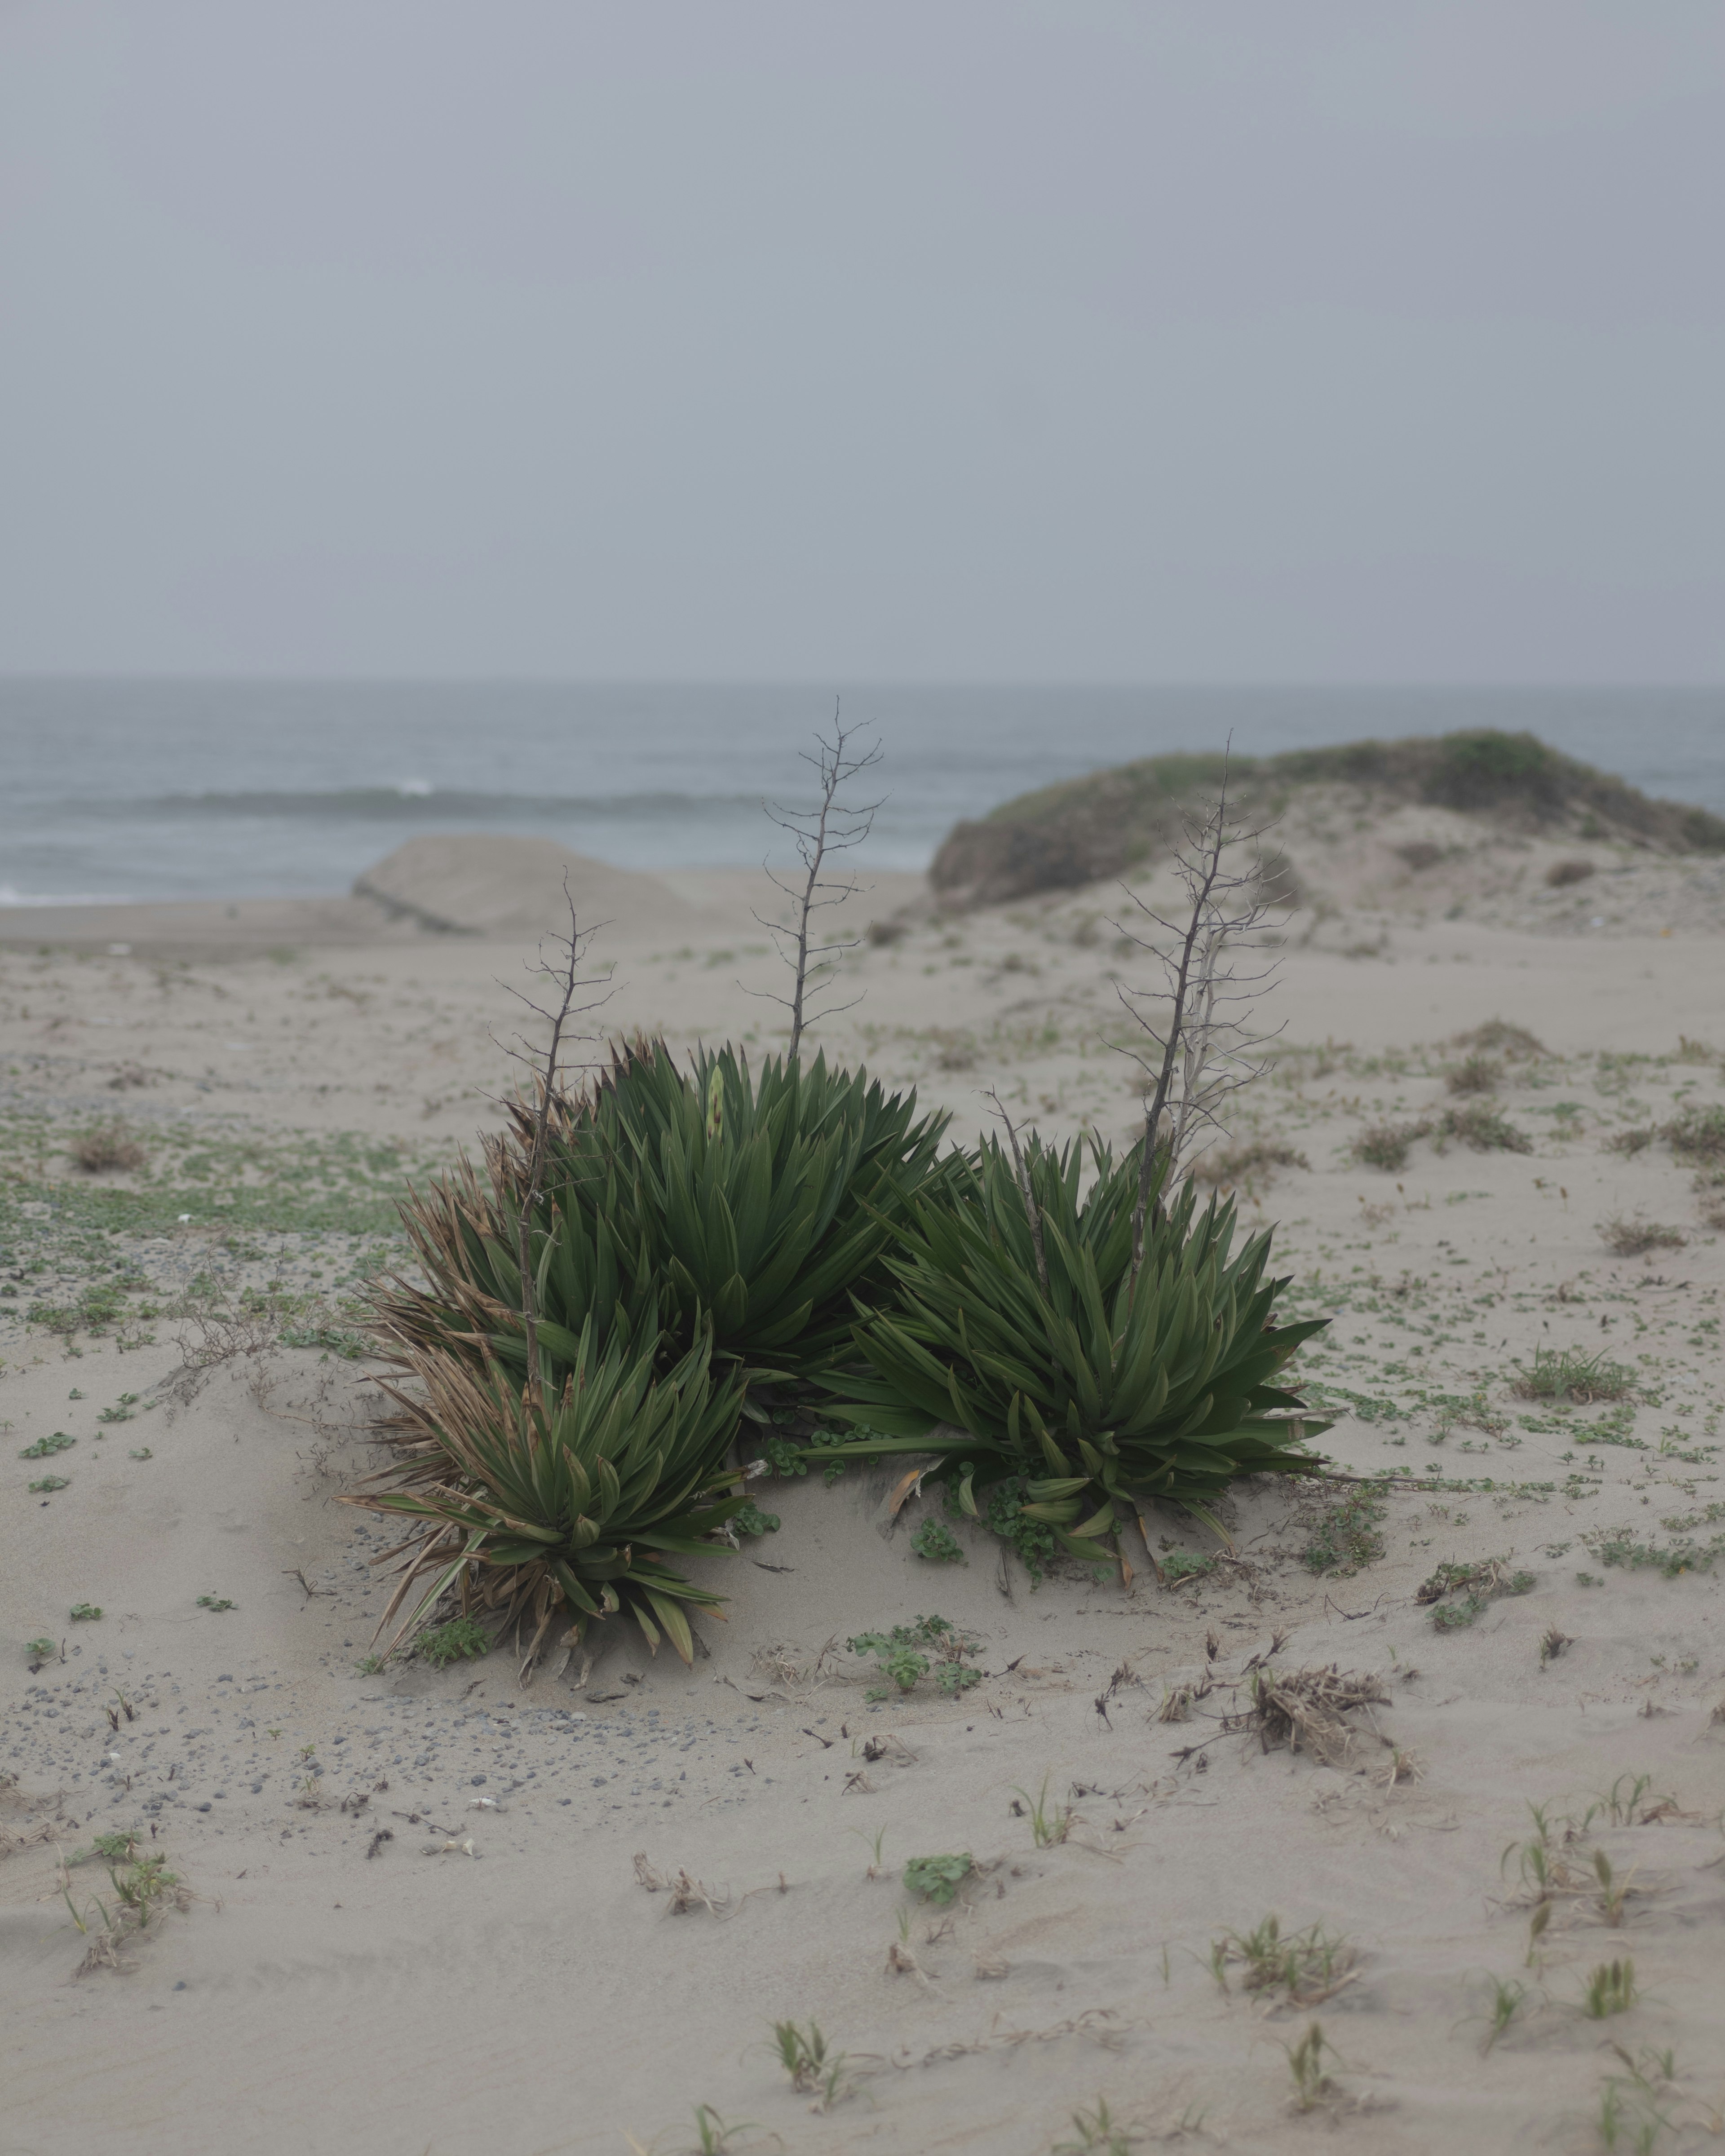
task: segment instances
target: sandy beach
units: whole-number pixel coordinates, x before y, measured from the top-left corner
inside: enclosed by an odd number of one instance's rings
[[[9,1451],[0,1599],[0,2150],[506,2156],[699,2147],[696,2107],[742,2123],[733,2148],[1000,2152],[1149,2144],[1391,2152],[1599,2148],[1606,2118],[1664,2118],[1660,2148],[1710,2147],[1725,2105],[1725,1871],[1719,1200],[1661,1131],[1722,1101],[1725,950],[1705,889],[1657,865],[1607,860],[1578,891],[1546,885],[1543,853],[1391,875],[1399,830],[1290,848],[1310,888],[1282,947],[1277,1066],[1243,1097],[1230,1141],[1242,1214],[1273,1221],[1294,1310],[1332,1321],[1299,1363],[1339,1472],[1396,1479],[1378,1498],[1245,1485],[1227,1508],[1230,1547],[1177,1513],[1153,1516],[1129,1587],[1065,1566],[1038,1584],[984,1532],[957,1523],[963,1563],[928,1563],[909,1546],[933,1498],[890,1514],[885,1471],[757,1484],[777,1529],[696,1568],[729,1599],[691,1669],[617,1629],[589,1666],[517,1685],[511,1656],[362,1669],[383,1604],[381,1523],[336,1501],[377,1460],[354,1301],[393,1243],[393,1194],[498,1122],[552,862],[430,902],[409,879],[370,896],[0,915],[0,1419]],[[1141,1108],[1116,989],[1147,977],[1111,886],[948,916],[906,875],[855,901],[846,1011],[817,1039],[977,1131],[991,1086],[1046,1135],[1131,1138]],[[758,875],[590,870],[577,896],[611,991],[594,1028],[773,1047],[783,1033]],[[873,1667],[845,1639],[937,1611],[975,1637],[980,1685],[870,1702]],[[1345,1748],[1290,1750],[1251,1724],[1254,1677],[1329,1668],[1369,1682]],[[189,1897],[81,1974],[111,1892],[98,1834],[164,1854]],[[1525,1152],[1441,1135],[1464,1035],[1516,1027],[1491,1100]],[[1269,1917],[1311,1939],[1294,1985],[1257,1984],[1238,1946]],[[1602,1399],[1539,1398],[1535,1358],[1569,1350],[1619,1373]],[[839,2063],[827,2088],[791,2086],[772,2032],[815,2022]],[[911,1859],[964,1852],[973,1861],[950,1907],[916,1901],[900,1881]],[[1467,1622],[1418,1591],[1443,1568],[1491,1566]],[[1361,1163],[1363,1132],[1425,1123],[1396,1168]],[[1604,1224],[1640,1222],[1672,1238],[1618,1255]],[[122,1164],[80,1168],[77,1143],[109,1132]],[[1599,1989],[1629,1958],[1621,2012]]]

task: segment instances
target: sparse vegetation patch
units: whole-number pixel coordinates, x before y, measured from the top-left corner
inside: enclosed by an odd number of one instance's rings
[[[938,1906],[947,1906],[955,1899],[962,1885],[975,1869],[973,1857],[968,1852],[913,1858],[905,1866],[903,1886],[920,1899]]]
[[[1300,1556],[1307,1570],[1347,1578],[1384,1556],[1385,1545],[1379,1529],[1386,1511],[1382,1494],[1370,1486],[1344,1487],[1339,1495],[1326,1491],[1321,1508],[1312,1516],[1311,1532]]]
[[[1359,1165],[1373,1167],[1388,1173],[1398,1173],[1405,1168],[1413,1144],[1428,1134],[1430,1126],[1424,1121],[1399,1124],[1383,1122],[1371,1126],[1355,1137],[1350,1148],[1352,1159]]]
[[[1590,1357],[1574,1348],[1558,1350],[1537,1348],[1532,1367],[1522,1370],[1512,1389],[1520,1399],[1588,1403],[1626,1400],[1635,1388],[1635,1374],[1630,1368],[1610,1359],[1603,1349]]]
[[[1677,1228],[1649,1221],[1637,1216],[1632,1219],[1617,1215],[1599,1223],[1599,1232],[1603,1241],[1615,1256],[1626,1258],[1644,1255],[1660,1250],[1684,1248],[1688,1237]]]
[[[483,1626],[471,1617],[459,1616],[423,1631],[413,1644],[413,1652],[433,1668],[443,1669],[456,1660],[480,1658],[490,1651],[491,1639]]]
[[[1432,1606],[1434,1627],[1442,1632],[1469,1627],[1497,1596],[1526,1594],[1536,1584],[1535,1575],[1527,1570],[1512,1568],[1507,1558],[1493,1558],[1466,1564],[1445,1561],[1416,1589],[1416,1601]]]
[[[872,1702],[911,1691],[932,1671],[937,1690],[952,1697],[979,1683],[982,1673],[966,1660],[976,1652],[978,1642],[943,1618],[933,1615],[916,1618],[911,1625],[895,1625],[887,1632],[866,1632],[850,1638],[845,1644],[851,1653],[875,1658],[878,1674],[890,1681],[870,1690],[865,1696]]]

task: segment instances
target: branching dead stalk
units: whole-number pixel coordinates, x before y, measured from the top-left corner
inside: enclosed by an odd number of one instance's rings
[[[763,802],[768,819],[791,834],[803,872],[800,882],[785,880],[769,868],[769,879],[792,904],[790,922],[768,921],[757,912],[754,918],[770,933],[793,979],[789,998],[758,991],[790,1012],[792,1026],[787,1058],[796,1058],[805,1029],[854,1006],[860,998],[815,1010],[809,1007],[809,978],[811,970],[835,968],[841,955],[855,947],[859,938],[815,941],[814,916],[857,894],[862,886],[849,877],[830,879],[824,875],[832,855],[855,848],[868,839],[881,798],[853,808],[839,799],[844,788],[881,760],[879,743],[863,754],[854,751],[857,729],[844,726],[836,701],[832,737],[816,735],[817,751],[803,754],[817,775],[819,788],[817,805],[804,811]]]
[[[1201,821],[1189,814],[1174,864],[1190,903],[1185,919],[1169,921],[1131,891],[1133,905],[1172,944],[1116,923],[1122,935],[1156,956],[1167,983],[1161,990],[1118,989],[1121,1003],[1158,1051],[1152,1057],[1127,1050],[1155,1081],[1147,1106],[1138,1198],[1133,1221],[1132,1277],[1142,1265],[1157,1156],[1165,1157],[1164,1188],[1178,1181],[1193,1139],[1202,1128],[1218,1128],[1224,1102],[1266,1068],[1261,1052],[1281,1029],[1253,1031],[1245,1010],[1276,985],[1276,960],[1252,971],[1240,971],[1239,956],[1266,948],[1261,935],[1269,916],[1258,844],[1274,822],[1247,826],[1230,814],[1226,762],[1215,803]],[[1242,846],[1251,850],[1250,865],[1237,870],[1230,864]],[[1159,1025],[1145,1005],[1163,1004],[1167,1014]]]
[[[580,999],[601,984],[599,976],[583,978],[581,969],[597,927],[581,930],[566,875],[562,885],[570,923],[567,935],[548,939],[561,952],[555,963],[547,958],[545,942],[531,971],[549,981],[556,993],[556,1003],[542,1004],[521,989],[509,990],[552,1027],[546,1050],[536,1051],[524,1034],[516,1036],[520,1046],[505,1051],[531,1072],[534,1101],[531,1119],[531,1142],[517,1220],[517,1255],[527,1368],[526,1395],[531,1405],[542,1409],[542,1376],[537,1344],[536,1273],[532,1254],[532,1220],[543,1175],[560,1062],[571,1023],[608,1002],[611,989]]]

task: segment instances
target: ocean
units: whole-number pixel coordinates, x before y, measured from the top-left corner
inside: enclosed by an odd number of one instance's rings
[[[797,686],[0,680],[0,905],[335,892],[411,834],[439,829],[547,834],[578,851],[628,867],[749,865],[786,852],[761,803],[806,798],[809,774],[798,756],[834,716],[833,690]],[[845,690],[842,714],[883,750],[872,780],[881,803],[863,860],[879,869],[924,867],[951,825],[1034,787],[1144,755],[1233,743],[1242,753],[1483,725],[1524,731],[1653,793],[1725,811],[1725,689],[876,686]]]

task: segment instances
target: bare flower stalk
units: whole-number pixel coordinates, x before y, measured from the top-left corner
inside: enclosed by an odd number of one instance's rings
[[[536,1278],[532,1254],[532,1217],[543,1179],[561,1058],[573,1022],[608,1002],[612,990],[588,995],[600,987],[602,976],[583,977],[582,969],[596,928],[581,929],[565,875],[563,887],[569,919],[568,934],[547,939],[560,953],[555,960],[547,958],[544,942],[531,972],[550,983],[556,1001],[541,1004],[521,989],[509,990],[551,1026],[549,1042],[543,1051],[536,1050],[523,1034],[516,1036],[519,1045],[505,1051],[531,1072],[533,1101],[526,1178],[519,1205],[516,1250],[527,1366],[525,1397],[531,1407],[544,1409],[537,1334]],[[589,1041],[595,1036],[581,1033],[573,1037]]]
[[[1166,984],[1160,991],[1118,989],[1122,1004],[1153,1045],[1152,1056],[1127,1050],[1154,1081],[1147,1104],[1138,1198],[1133,1220],[1132,1272],[1134,1281],[1142,1265],[1157,1156],[1165,1157],[1164,1186],[1178,1181],[1199,1130],[1217,1127],[1226,1101],[1266,1067],[1262,1052],[1281,1029],[1256,1032],[1250,1024],[1250,1009],[1276,985],[1277,961],[1242,972],[1240,957],[1267,948],[1264,935],[1270,913],[1258,844],[1271,824],[1247,826],[1230,814],[1226,761],[1215,803],[1201,820],[1189,815],[1175,865],[1190,906],[1182,921],[1168,921],[1132,892],[1134,906],[1168,941],[1122,927],[1121,932],[1158,957]],[[1242,848],[1250,850],[1250,865],[1235,869]],[[1165,1014],[1159,1021],[1145,1005],[1161,1004]]]
[[[769,879],[792,904],[788,923],[754,916],[769,932],[793,980],[789,998],[762,992],[790,1012],[792,1026],[787,1059],[796,1058],[806,1028],[855,1006],[860,998],[816,1010],[809,1007],[809,973],[834,968],[844,953],[856,947],[857,938],[818,941],[814,916],[857,894],[862,886],[850,877],[829,877],[825,873],[832,856],[861,844],[869,836],[880,798],[855,807],[841,801],[843,789],[881,759],[879,744],[859,755],[854,747],[858,729],[844,726],[836,701],[832,737],[816,735],[816,751],[803,754],[817,774],[819,789],[816,804],[805,811],[762,803],[768,819],[791,834],[803,872],[799,880],[787,880],[769,868]]]
[[[987,1096],[994,1103],[994,1109],[1005,1127],[1029,1225],[1039,1278],[1045,1293],[1050,1286],[1044,1242],[1040,1211],[1035,1199],[1024,1157],[1014,1124],[995,1088],[989,1088]]]

